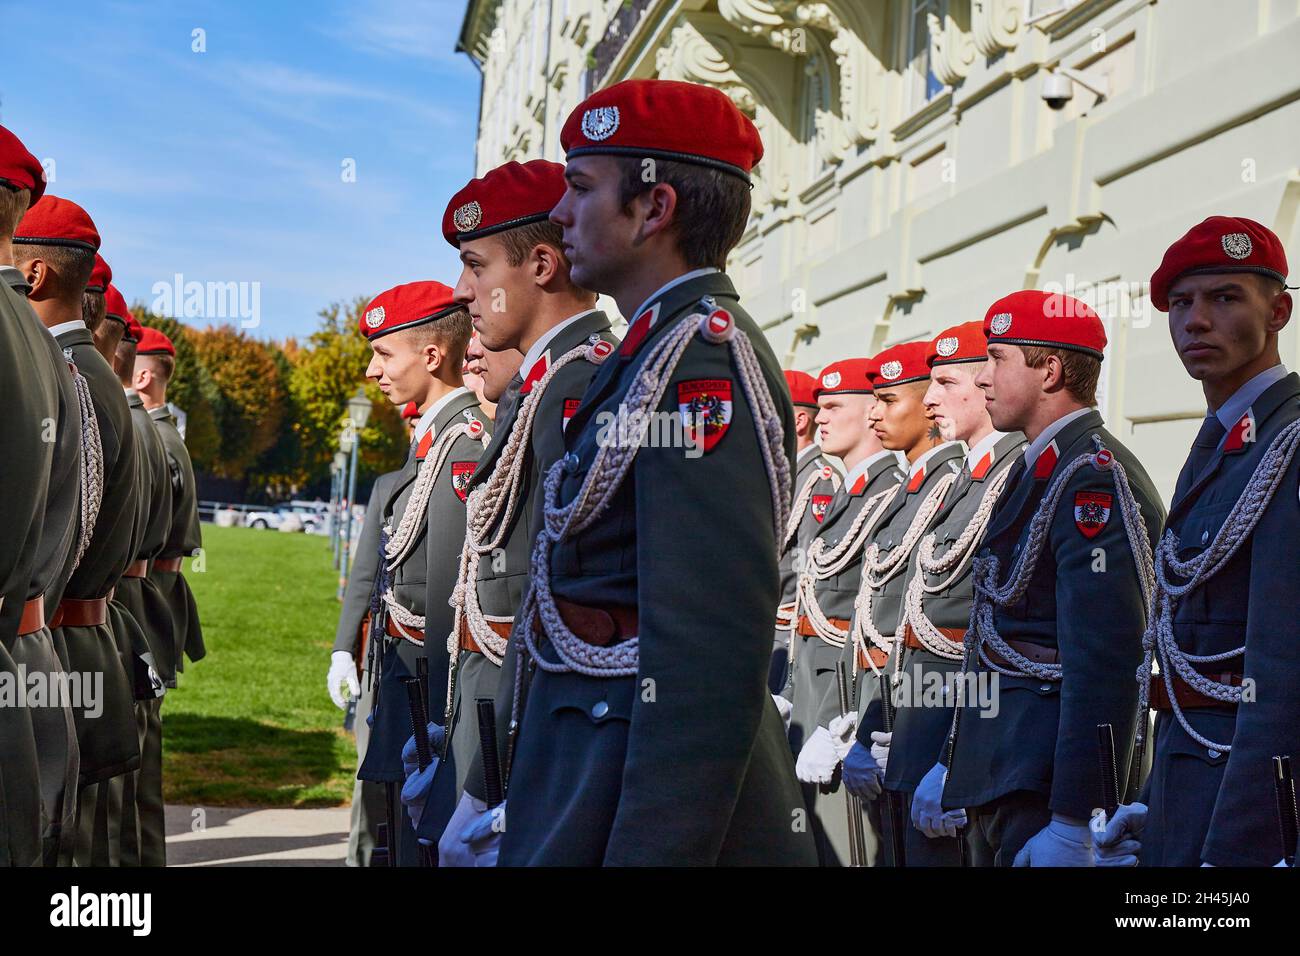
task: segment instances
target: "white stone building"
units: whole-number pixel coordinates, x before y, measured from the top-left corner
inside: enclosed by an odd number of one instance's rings
[[[1167,245],[1208,214],[1246,215],[1274,228],[1300,262],[1300,4],[1295,0],[469,0],[459,44],[484,72],[476,167],[481,172],[508,159],[561,158],[557,130],[586,92],[629,77],[657,76],[717,85],[755,120],[767,151],[755,174],[754,217],[729,266],[744,301],[787,364],[814,372],[832,358],[863,354],[982,316],[992,300],[1019,287],[1059,288],[1090,301],[1108,322],[1110,341],[1099,403],[1112,429],[1141,455],[1166,498],[1205,408],[1198,386],[1187,379],[1169,341],[1165,319],[1146,300],[1146,283]],[[1283,361],[1300,369],[1300,342],[1293,327],[1284,336]],[[1044,97],[1049,83],[1070,89],[1073,97],[1051,108]]]

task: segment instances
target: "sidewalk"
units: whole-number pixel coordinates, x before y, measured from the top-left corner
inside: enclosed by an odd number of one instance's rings
[[[345,863],[350,812],[348,807],[320,809],[195,808],[169,804],[166,808],[167,860],[169,866],[340,866]]]

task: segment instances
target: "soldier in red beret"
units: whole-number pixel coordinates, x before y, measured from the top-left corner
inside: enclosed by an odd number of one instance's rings
[[[963,824],[968,857],[973,865],[1086,866],[1093,862],[1088,820],[1100,792],[1097,725],[1111,724],[1120,758],[1119,786],[1122,792],[1134,726],[1136,690],[1130,678],[1139,661],[1150,588],[1150,553],[1164,512],[1160,499],[1140,463],[1105,427],[1093,403],[1106,339],[1101,319],[1085,304],[1069,296],[1023,289],[991,305],[984,320],[989,360],[975,380],[985,391],[993,427],[1003,431],[1021,430],[1030,444],[1009,475],[972,566],[974,601],[956,710],[948,742],[913,794],[912,821],[926,836],[954,836]]]
[[[106,293],[112,278],[112,270],[98,251],[95,255],[95,265],[82,296],[82,316],[87,328],[92,332],[96,348],[109,364],[113,364],[117,344],[126,328],[118,321],[105,325],[107,300]]]
[[[29,298],[38,315],[83,376],[95,422],[92,430],[83,419],[82,502],[76,568],[51,619],[56,644],[66,645],[70,671],[103,675],[105,710],[97,719],[87,719],[74,709],[80,754],[79,829],[75,854],[78,863],[117,864],[120,860],[122,776],[138,768],[140,755],[135,701],[149,699],[156,692],[140,655],[149,652],[142,632],[110,596],[134,557],[139,539],[138,449],[127,401],[114,371],[96,347],[83,316],[83,293],[94,269],[99,236],[91,217],[74,202],[47,194],[27,211],[14,236],[16,263],[30,287]],[[90,453],[97,441],[99,455]]]
[[[722,270],[749,217],[749,171],[763,151],[754,126],[719,89],[659,80],[630,80],[601,90],[576,107],[562,129],[568,189],[553,211],[576,285],[611,296],[631,323],[622,344],[597,373],[565,431],[565,457],[548,473],[547,526],[537,540],[528,595],[519,615],[530,675],[515,716],[521,721],[508,782],[510,808],[500,851],[502,864],[644,864],[813,863],[815,852],[808,832],[791,828],[792,814],[803,807],[781,718],[766,688],[771,646],[755,637],[769,629],[779,600],[778,543],[787,522],[794,451],[793,414],[777,361]],[[485,833],[502,816],[480,820]]]
[[[0,675],[13,686],[26,687],[23,670],[52,674],[59,668],[50,630],[46,624],[47,598],[55,605],[71,571],[81,489],[81,413],[71,371],[60,350],[27,302],[28,283],[22,271],[14,267],[13,232],[32,201],[41,195],[45,184],[39,162],[10,131],[0,126],[0,314],[0,406],[6,410],[0,425],[0,449],[5,457],[3,493],[0,500]],[[19,866],[53,864],[62,852],[65,860],[75,832],[77,748],[69,710],[50,707],[0,706],[0,860]],[[54,441],[50,441],[49,424],[54,423]]]
[[[377,550],[377,572],[370,606],[379,608],[370,621],[367,669],[377,679],[370,740],[358,778],[386,785],[390,865],[417,865],[420,852],[411,823],[420,819],[427,800],[436,812],[450,813],[451,792],[408,802],[409,819],[397,799],[397,785],[404,781],[403,745],[411,735],[411,720],[404,678],[417,676],[417,657],[428,660],[429,713],[434,722],[441,721],[449,668],[446,636],[452,631],[452,612],[447,603],[455,584],[463,540],[469,483],[491,434],[476,398],[464,385],[461,370],[472,327],[468,313],[449,287],[437,282],[421,281],[398,286],[375,297],[364,310],[358,326],[371,345],[372,357],[366,373],[397,408],[414,401],[421,412],[411,454],[392,486],[379,514],[384,528]]]
[[[831,363],[822,370],[813,389],[819,408],[815,419],[824,452],[841,460],[847,472],[843,482],[825,505],[817,531],[803,555],[796,583],[789,647],[789,679],[782,693],[790,711],[789,738],[811,823],[820,863],[829,866],[873,863],[877,844],[871,837],[864,859],[858,860],[847,826],[844,790],[833,782],[839,759],[825,725],[831,718],[839,716],[838,699],[829,713],[823,713],[829,694],[834,697],[837,684],[835,664],[849,633],[854,601],[861,581],[861,562],[869,533],[903,476],[896,454],[884,448],[869,421],[876,400],[872,380],[875,359],[853,358]]]
[[[839,460],[824,452],[816,441],[819,406],[817,397],[818,379],[805,372],[785,369],[784,374],[794,408],[796,436],[796,461],[791,512],[780,551],[781,599],[776,615],[773,654],[769,675],[769,688],[774,694],[780,695],[788,680],[789,652],[798,572],[803,566],[808,547],[821,529],[828,507],[843,478]],[[778,695],[776,703],[783,716],[789,716],[789,701]]]
[[[1171,339],[1189,375],[1201,383],[1208,410],[1176,486],[1156,561],[1155,617],[1147,634],[1147,654],[1138,675],[1142,716],[1155,709],[1152,772],[1138,801],[1120,808],[1097,838],[1097,863],[1111,865],[1196,866],[1269,866],[1297,852],[1280,839],[1272,785],[1274,756],[1300,757],[1300,675],[1294,616],[1300,549],[1300,519],[1296,499],[1300,468],[1300,377],[1281,364],[1278,337],[1292,316],[1293,301],[1286,289],[1287,259],[1279,238],[1267,227],[1246,218],[1215,216],[1204,220],[1171,246],[1151,280],[1151,301],[1168,316]]]

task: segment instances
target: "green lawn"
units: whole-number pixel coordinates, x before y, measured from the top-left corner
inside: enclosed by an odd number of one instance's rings
[[[342,714],[329,699],[324,680],[339,611],[328,537],[203,525],[205,569],[195,573],[186,561],[185,574],[194,591],[208,653],[179,676],[179,687],[168,692],[163,703],[165,799],[170,803],[235,806],[294,807],[333,806],[349,802],[356,754],[351,736],[341,729]]]

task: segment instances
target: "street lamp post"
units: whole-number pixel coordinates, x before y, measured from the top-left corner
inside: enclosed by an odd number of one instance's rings
[[[340,512],[343,494],[343,480],[349,457],[341,450],[334,455],[331,472],[334,490],[331,507],[331,523],[330,532],[334,566],[336,570],[339,569],[341,516]]]
[[[340,580],[338,594],[339,601],[343,599],[350,570],[350,555],[351,549],[354,502],[355,498],[358,449],[360,442],[360,432],[365,426],[370,414],[371,406],[369,398],[365,395],[364,387],[359,387],[356,394],[347,403],[349,416],[344,429],[344,436],[350,438],[350,472],[348,481],[347,504],[341,553]]]

